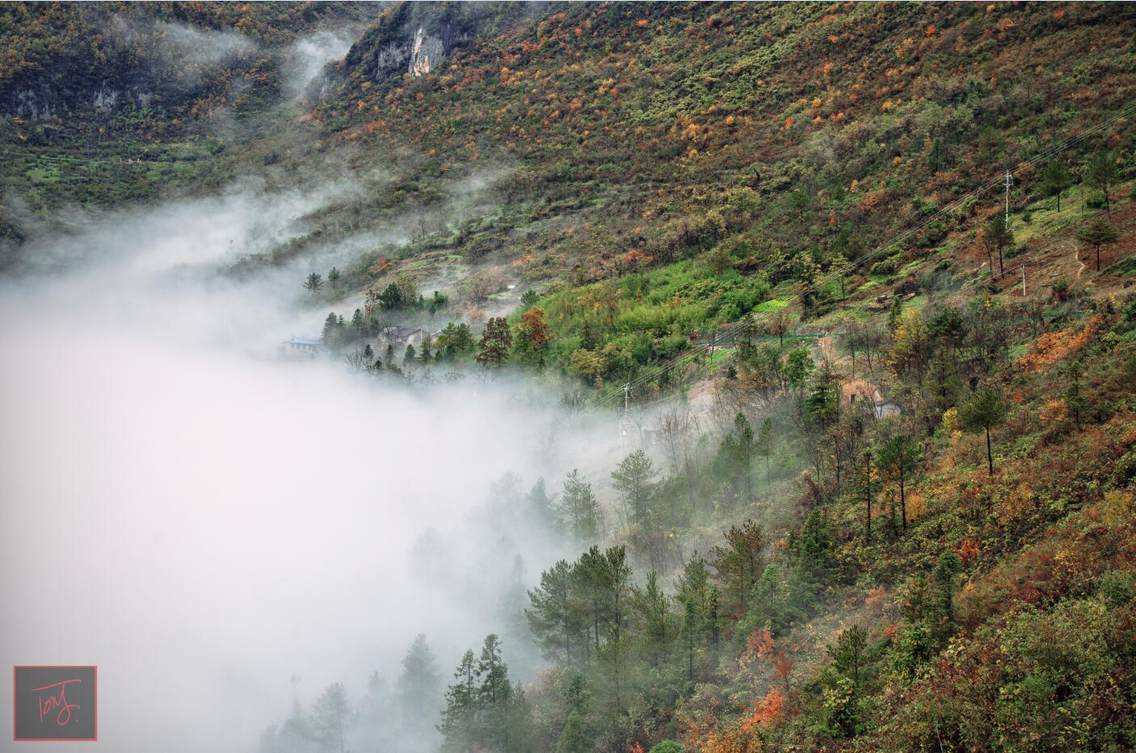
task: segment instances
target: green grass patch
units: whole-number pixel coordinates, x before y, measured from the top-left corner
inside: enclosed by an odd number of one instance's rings
[[[786,298],[772,298],[761,303],[754,307],[753,312],[757,314],[765,314],[777,312],[791,305],[792,299]]]
[[[57,183],[61,177],[61,172],[58,166],[47,164],[41,164],[26,171],[26,175],[29,181],[35,184],[44,185],[51,185]]]

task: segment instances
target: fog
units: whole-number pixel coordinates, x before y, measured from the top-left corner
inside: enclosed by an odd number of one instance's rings
[[[250,55],[258,50],[258,45],[254,40],[238,32],[229,30],[224,31],[144,18],[129,18],[119,13],[109,17],[106,27],[109,36],[131,50],[139,50],[151,72],[159,71],[186,85],[199,84],[204,71]]]
[[[198,28],[183,24],[159,21],[154,23],[154,32],[169,45],[171,53],[192,58],[199,64],[215,64],[222,63],[234,57],[249,53],[256,48],[256,42],[237,32]]]
[[[284,68],[286,73],[286,89],[291,99],[299,98],[307,94],[317,94],[324,79],[323,75],[325,67],[330,63],[342,59],[350,49],[357,32],[322,30],[311,35],[299,39],[289,48]]]
[[[283,268],[237,280],[219,273],[239,258],[305,233],[303,216],[356,190],[348,181],[312,190],[268,193],[254,182],[235,186],[223,195],[133,212],[71,216],[69,232],[31,240],[18,267],[0,282],[0,417],[0,600],[0,660],[5,664],[99,664],[100,741],[113,752],[252,751],[262,730],[291,710],[294,675],[300,702],[309,703],[329,682],[342,681],[355,700],[373,670],[392,680],[415,633],[426,632],[445,678],[462,652],[491,631],[506,632],[505,657],[523,676],[532,650],[506,631],[500,606],[522,562],[529,581],[565,550],[549,533],[486,505],[490,485],[512,470],[526,487],[544,474],[552,491],[572,466],[593,467],[617,439],[614,422],[602,416],[565,416],[554,396],[512,380],[476,378],[409,385],[363,377],[336,360],[292,360],[282,356],[280,343],[290,336],[317,332],[328,307],[310,307],[298,282],[320,260],[304,257]],[[0,716],[0,740],[11,740],[10,717]],[[11,703],[11,685],[0,682],[0,706]]]

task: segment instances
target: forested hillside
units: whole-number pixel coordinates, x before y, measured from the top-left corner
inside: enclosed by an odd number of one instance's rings
[[[591,753],[754,753],[758,751],[1119,751],[1136,749],[1136,96],[1136,4],[749,4],[745,3],[391,4],[375,18],[347,5],[219,6],[192,3],[115,9],[98,16],[171,20],[257,42],[189,87],[132,74],[147,45],[111,45],[76,6],[13,6],[0,15],[0,37],[28,36],[5,50],[0,76],[5,193],[2,234],[10,256],[62,205],[144,200],[155,187],[189,196],[255,174],[273,186],[308,185],[316,174],[354,180],[356,191],[304,217],[304,231],[258,248],[225,271],[236,277],[307,263],[295,286],[320,313],[321,347],[359,371],[396,384],[428,385],[452,372],[527,381],[557,392],[567,410],[608,414],[620,426],[622,450],[596,466],[493,490],[502,517],[524,519],[577,552],[517,586],[495,635],[473,636],[451,679],[421,637],[411,646],[393,702],[377,689],[354,705],[340,684],[263,736],[264,751],[344,750],[352,730],[399,729],[407,750]],[[322,71],[320,90],[288,98],[278,50],[328,19],[369,25]],[[108,108],[81,104],[105,87],[153,92],[161,108],[127,98]],[[537,648],[546,662],[538,672],[509,677],[509,658]],[[158,160],[148,173],[112,170],[134,150]],[[330,268],[314,251],[337,244],[358,251]],[[414,342],[385,335],[399,327],[425,333]],[[220,109],[241,128],[213,128]]]

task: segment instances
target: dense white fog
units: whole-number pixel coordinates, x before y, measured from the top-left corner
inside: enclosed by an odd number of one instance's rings
[[[249,37],[235,31],[222,31],[163,21],[138,19],[116,14],[110,17],[105,29],[108,35],[129,48],[143,51],[148,66],[184,84],[198,85],[205,70],[253,54],[258,48],[257,43]]]
[[[282,359],[279,344],[290,335],[317,334],[328,306],[307,306],[300,284],[313,259],[239,283],[216,272],[230,261],[303,232],[301,216],[353,188],[332,184],[322,190],[268,195],[254,185],[237,188],[224,196],[78,221],[70,236],[36,240],[23,253],[32,262],[0,283],[0,441],[4,470],[0,477],[0,664],[98,663],[100,680],[100,739],[108,750],[125,753],[253,750],[261,730],[291,710],[293,675],[301,702],[308,703],[330,682],[341,681],[358,698],[372,670],[392,680],[415,633],[426,632],[447,678],[460,653],[490,631],[503,632],[501,601],[516,582],[519,555],[530,581],[561,552],[547,534],[485,510],[490,485],[509,470],[520,474],[526,487],[543,474],[554,491],[564,471],[603,455],[617,439],[610,421],[560,415],[555,400],[504,379],[406,387],[357,375],[339,362]],[[506,638],[506,659],[525,667],[521,641]],[[0,705],[11,703],[9,684],[0,682]],[[2,719],[0,740],[11,740],[10,719]]]
[[[330,63],[342,59],[348,52],[355,35],[344,31],[323,30],[299,39],[291,46],[286,57],[285,67],[286,79],[285,87],[290,97],[297,98],[310,93],[309,89],[314,86],[318,88],[324,68]]]

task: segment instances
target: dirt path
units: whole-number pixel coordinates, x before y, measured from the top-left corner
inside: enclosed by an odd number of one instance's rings
[[[1078,280],[1081,278],[1082,274],[1086,268],[1086,264],[1079,259],[1079,247],[1076,243],[1069,241],[1070,244],[1073,248],[1073,254],[1075,262],[1079,265],[1079,267],[1076,273],[1076,277]]]

